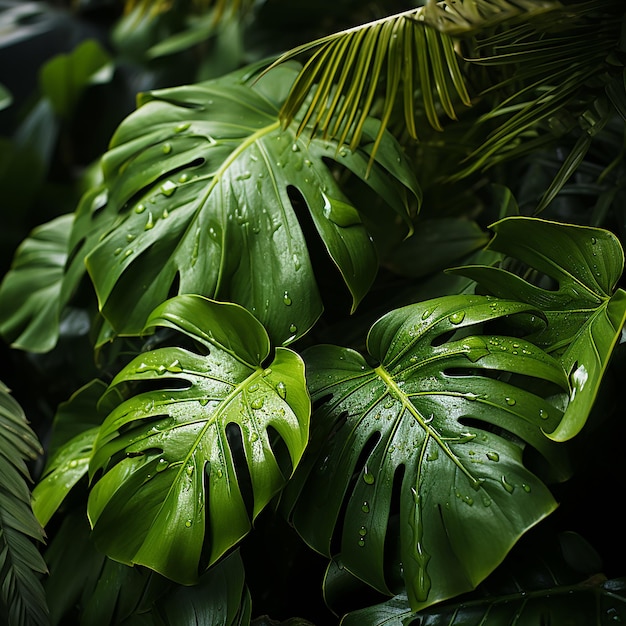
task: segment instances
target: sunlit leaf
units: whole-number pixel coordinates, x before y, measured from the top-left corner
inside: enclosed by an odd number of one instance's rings
[[[296,353],[280,346],[272,354],[266,331],[252,315],[238,305],[214,302],[196,295],[175,297],[157,309],[147,323],[176,329],[196,342],[195,351],[181,347],[159,348],[138,356],[113,379],[109,395],[121,394],[125,400],[110,413],[100,430],[89,472],[93,478],[104,471],[91,490],[88,507],[97,545],[111,558],[129,564],[142,564],[174,580],[188,584],[197,581],[199,563],[212,564],[249,532],[252,521],[283,486],[307,444],[310,403],[304,379],[304,365]]]

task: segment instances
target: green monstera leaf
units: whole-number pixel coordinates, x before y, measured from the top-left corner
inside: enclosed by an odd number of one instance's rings
[[[549,435],[560,442],[575,437],[585,424],[598,392],[601,381],[615,346],[620,339],[626,318],[626,291],[615,288],[623,272],[624,253],[618,239],[610,231],[523,217],[511,217],[497,222],[491,227],[495,234],[487,247],[504,255],[502,266],[468,266],[451,270],[476,280],[480,292],[526,302],[542,310],[548,322],[547,326],[531,338],[533,342],[559,357],[570,380],[570,400],[564,418],[559,427]]]
[[[106,406],[120,393],[125,400],[111,411],[100,429],[89,472],[94,479],[104,471],[91,490],[87,507],[97,545],[111,558],[127,564],[142,564],[184,585],[196,582],[199,570],[215,562],[249,532],[252,521],[284,485],[293,468],[297,466],[308,439],[310,401],[305,382],[303,361],[295,352],[279,346],[271,356],[270,341],[264,328],[250,313],[238,305],[212,301],[199,296],[183,295],[167,301],[154,311],[147,324],[175,329],[193,341],[193,348],[164,347],[139,355],[116,376],[103,400]]]
[[[310,450],[289,487],[283,503],[298,532],[316,550],[331,557],[338,552],[346,569],[381,592],[389,594],[405,585],[414,611],[472,589],[499,564],[520,536],[557,506],[538,473],[541,466],[552,467],[557,475],[565,470],[560,447],[543,434],[558,427],[562,414],[552,399],[566,394],[568,381],[559,362],[523,338],[502,334],[490,334],[488,330],[520,317],[518,328],[530,328],[537,310],[526,304],[472,295],[446,296],[392,311],[374,324],[366,340],[372,361],[353,350],[329,345],[314,346],[304,353],[314,408]],[[533,450],[537,453],[533,466],[529,466]]]
[[[369,172],[370,151],[379,124],[369,119],[362,144],[352,152],[333,141],[298,136],[294,127],[282,127],[277,113],[297,72],[291,68],[278,68],[256,81],[241,72],[200,84],[156,91],[141,95],[139,108],[120,125],[102,162],[107,201],[94,223],[83,219],[71,240],[78,242],[76,257],[85,259],[103,313],[118,334],[138,334],[152,310],[175,293],[193,293],[246,306],[265,326],[275,343],[288,343],[308,331],[322,312],[322,301],[316,285],[307,238],[319,237],[344,279],[356,307],[371,286],[378,269],[375,232],[404,224],[402,237],[411,231],[411,214],[421,194],[412,170],[396,141],[386,133]],[[341,169],[360,177],[382,201],[383,210],[358,212],[343,193],[335,175]]]

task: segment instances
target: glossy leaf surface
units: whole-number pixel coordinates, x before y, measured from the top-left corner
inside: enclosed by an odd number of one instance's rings
[[[558,448],[542,434],[557,427],[562,413],[547,398],[567,388],[567,380],[559,362],[524,339],[481,331],[482,325],[535,314],[535,310],[525,304],[476,296],[446,296],[390,312],[372,327],[366,344],[376,367],[355,351],[334,346],[315,346],[306,351],[307,375],[315,409],[309,455],[296,476],[286,506],[295,499],[292,515],[296,529],[313,548],[331,557],[335,541],[345,568],[385,594],[398,583],[397,568],[401,569],[412,607],[416,609],[471,590],[498,565],[521,535],[557,506],[541,479],[526,467],[521,454],[526,446],[538,450],[548,464],[561,465]]]
[[[334,161],[360,177],[386,202],[387,210],[377,218],[380,223],[396,219],[410,223],[407,187],[417,196],[420,192],[412,172],[395,141],[386,133],[374,165],[366,178],[369,159],[367,138],[355,151],[341,150],[336,142],[297,138],[293,128],[281,128],[277,112],[296,73],[282,67],[251,85],[241,72],[201,84],[147,93],[140,100],[141,107],[121,124],[102,163],[108,200],[95,248],[82,250],[105,317],[120,334],[138,334],[151,311],[173,293],[195,293],[220,300],[237,302],[252,312],[267,328],[275,343],[289,342],[308,330],[323,310],[300,219],[310,221],[342,275],[356,307],[372,283],[378,268],[377,252],[357,210],[342,191],[329,164]],[[308,213],[305,219],[293,207]]]
[[[156,349],[136,357],[111,383],[110,400],[119,392],[126,399],[109,414],[100,431],[91,463],[91,476],[104,472],[90,492],[88,509],[97,545],[111,558],[130,564],[142,564],[180,583],[195,583],[201,557],[205,565],[215,562],[250,530],[251,522],[289,478],[277,459],[275,447],[286,446],[291,467],[296,467],[307,443],[310,405],[301,358],[287,348],[277,348],[271,362],[268,334],[252,315],[238,305],[219,303],[190,294],[167,301],[150,316],[149,324],[174,328],[195,341],[200,351],[177,347]],[[129,383],[139,386],[133,395],[125,391]]]
[[[505,298],[514,298],[542,309],[548,321],[546,328],[532,337],[532,341],[548,351],[558,355],[570,379],[570,400],[563,421],[550,436],[558,440],[566,440],[576,435],[585,424],[614,347],[619,340],[626,317],[626,292],[615,287],[623,272],[624,253],[618,239],[609,231],[522,217],[512,217],[498,222],[492,226],[495,235],[487,247],[506,256],[502,267],[469,266],[453,270],[477,281],[479,291]]]

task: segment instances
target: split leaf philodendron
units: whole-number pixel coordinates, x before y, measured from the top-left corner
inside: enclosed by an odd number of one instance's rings
[[[538,316],[537,310],[526,304],[481,296],[464,295],[444,297],[392,311],[375,323],[368,336],[369,360],[351,349],[317,345],[304,352],[313,404],[317,407],[312,420],[312,439],[306,458],[287,490],[294,525],[311,546],[330,557],[335,540],[345,568],[385,594],[405,584],[412,608],[417,609],[471,590],[497,566],[522,534],[557,507],[547,488],[525,463],[521,453],[527,445],[536,449],[550,465],[561,465],[558,447],[542,433],[557,428],[563,413],[550,399],[567,393],[567,379],[559,361],[523,338],[490,333],[489,325],[517,316]]]
[[[613,349],[620,339],[626,318],[626,291],[615,288],[623,273],[624,253],[618,239],[610,231],[523,217],[503,219],[492,226],[495,235],[487,247],[503,255],[502,266],[467,266],[453,270],[477,281],[480,292],[520,300],[540,309],[547,319],[547,325],[530,338],[538,345],[560,359],[570,381],[570,398],[564,418],[558,427],[547,435],[562,442],[575,436],[583,427],[595,400]],[[521,263],[523,275],[515,270]]]
[[[412,171],[390,134],[385,134],[370,172],[368,146],[377,124],[368,121],[364,143],[353,152],[331,140],[298,137],[292,127],[281,128],[277,111],[297,72],[281,67],[257,81],[243,73],[201,84],[151,92],[141,96],[139,108],[121,124],[101,162],[108,201],[96,219],[101,228],[86,220],[85,229],[95,229],[81,249],[105,316],[118,334],[139,333],[150,311],[172,292],[194,293],[242,304],[262,322],[276,343],[290,342],[308,332],[323,310],[300,213],[304,210],[348,287],[355,309],[373,283],[378,267],[375,233],[389,231],[389,222],[404,223],[402,237],[411,230],[410,213],[421,193]],[[387,203],[384,213],[360,212],[350,203],[334,176],[330,163],[337,163],[360,178]],[[82,222],[73,237],[83,243]]]
[[[96,544],[111,557],[124,563],[145,565],[176,581],[189,585],[197,580],[201,560],[205,566],[213,564],[248,533],[255,518],[287,481],[292,467],[296,467],[307,443],[310,403],[304,376],[304,365],[297,354],[279,346],[272,355],[266,331],[250,313],[238,305],[215,302],[192,295],[173,298],[156,309],[147,325],[173,328],[197,342],[198,350],[175,347],[160,348],[138,356],[115,377],[103,402],[120,392],[123,401],[114,408],[101,426],[91,461],[90,474],[95,480],[89,496],[88,510]],[[132,395],[123,393],[129,382],[139,386]],[[117,531],[124,526],[123,536]]]
[[[624,473],[622,399],[626,302],[624,287],[626,66],[626,11],[623,0],[443,0],[413,3],[295,2],[240,0],[2,3],[0,59],[17,61],[0,80],[0,176],[4,272],[0,285],[0,333],[4,341],[0,382],[0,623],[9,626],[331,626],[408,626],[626,622],[620,521],[611,514]],[[39,43],[62,42],[60,54],[38,49]]]

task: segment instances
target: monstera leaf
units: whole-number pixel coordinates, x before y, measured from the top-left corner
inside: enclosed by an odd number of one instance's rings
[[[542,310],[549,324],[531,340],[547,351],[558,355],[569,377],[570,385],[570,400],[564,418],[559,426],[550,436],[561,441],[572,438],[582,429],[593,404],[614,347],[620,338],[626,317],[626,291],[616,288],[624,267],[624,253],[618,240],[610,231],[523,217],[511,217],[497,222],[491,227],[495,235],[487,247],[506,256],[502,267],[468,266],[452,270],[476,280],[480,292],[526,302]]]
[[[298,136],[292,127],[282,128],[277,113],[297,72],[280,67],[254,82],[241,72],[206,83],[146,93],[139,100],[141,106],[120,125],[102,162],[107,200],[93,221],[83,220],[71,240],[78,242],[74,258],[85,259],[103,313],[118,334],[138,334],[152,309],[176,293],[193,293],[246,306],[266,327],[275,343],[286,343],[304,334],[321,314],[322,302],[314,278],[305,231],[317,234],[342,275],[356,306],[369,289],[378,269],[375,233],[396,221],[405,222],[404,234],[410,231],[410,215],[420,191],[412,171],[393,137],[385,133],[370,172],[367,167],[378,123],[368,120],[362,144],[352,152],[335,142]],[[360,178],[384,201],[382,210],[363,218],[343,193],[336,179],[337,169],[348,170]]]
[[[201,559],[204,567],[215,562],[250,530],[251,522],[284,484],[292,468],[297,465],[307,443],[310,405],[301,358],[289,349],[278,347],[270,360],[270,345],[266,331],[251,314],[238,305],[213,301],[188,294],[167,301],[150,316],[148,324],[174,328],[194,341],[194,350],[180,347],[160,348],[137,357],[116,376],[102,402],[108,403],[120,392],[126,399],[114,408],[101,427],[91,462],[90,473],[93,478],[104,472],[90,492],[88,510],[96,543],[110,558],[129,564],[142,564],[180,583],[195,583]]]
[[[567,624],[573,626],[598,626],[622,623],[626,616],[626,582],[625,578],[608,580],[601,574],[602,564],[598,555],[582,537],[568,531],[559,536],[558,540],[525,542],[514,549],[501,567],[477,590],[469,596],[435,606],[415,614],[409,607],[406,594],[400,594],[385,602],[349,613],[341,622],[344,626],[427,626],[465,624],[485,626],[556,624]]]
[[[309,386],[314,404],[310,450],[289,487],[283,503],[300,535],[315,549],[329,556],[338,551],[346,569],[385,594],[405,585],[413,611],[472,589],[494,569],[526,530],[550,513],[557,506],[547,488],[526,463],[533,448],[544,465],[561,466],[560,449],[542,433],[557,428],[562,414],[550,399],[567,389],[567,379],[558,361],[522,338],[486,332],[483,325],[504,323],[519,316],[523,327],[537,312],[530,305],[480,296],[447,296],[392,311],[374,324],[366,340],[371,360],[352,350],[330,345],[313,347],[304,352]]]

